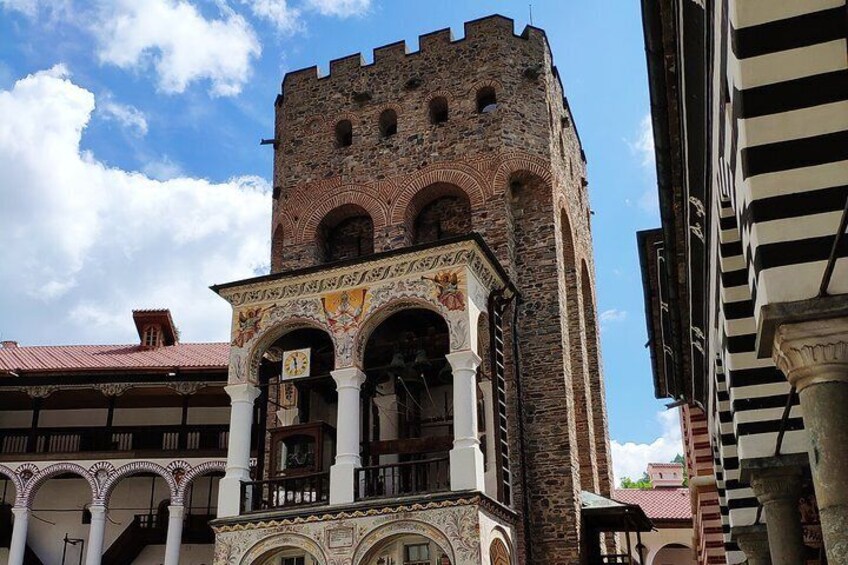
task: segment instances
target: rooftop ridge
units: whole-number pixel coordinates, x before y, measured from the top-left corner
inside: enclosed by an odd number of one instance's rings
[[[13,348],[0,348],[0,352],[7,351],[18,351],[27,349],[46,348],[99,348],[103,347],[122,348],[132,348],[130,347],[142,348],[143,346],[138,343],[98,344],[87,343],[89,344],[51,344],[19,345]],[[171,345],[162,346],[161,348],[203,345],[224,345],[229,346],[229,342],[225,341],[203,341],[199,342],[181,342]]]
[[[349,54],[329,61],[329,73],[321,75],[317,64],[286,72],[282,82],[283,89],[314,80],[325,80],[342,77],[347,78],[363,69],[375,67],[386,61],[396,61],[456,45],[465,41],[491,37],[490,32],[496,31],[503,35],[508,34],[514,38],[524,40],[536,39],[548,42],[544,30],[528,24],[520,34],[515,34],[514,19],[498,14],[494,14],[468,21],[463,24],[464,36],[458,39],[454,38],[451,28],[445,28],[418,35],[419,48],[415,51],[410,51],[404,39],[377,47],[372,50],[372,62],[368,64],[362,52]]]

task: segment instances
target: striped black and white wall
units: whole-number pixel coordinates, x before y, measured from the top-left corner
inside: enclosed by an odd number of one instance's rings
[[[769,358],[761,358],[756,351],[762,306],[816,297],[848,194],[848,9],[844,0],[795,0],[787,3],[768,0],[726,0],[713,6],[711,109],[713,181],[711,210],[717,233],[713,255],[719,281],[711,305],[713,348],[716,361],[711,378],[713,389],[713,446],[724,529],[753,524],[757,518],[757,501],[749,487],[740,482],[739,469],[745,459],[807,452],[807,439],[797,398],[790,399],[790,385]],[[828,290],[831,294],[848,293],[848,237],[836,251],[837,260]],[[728,563],[741,562],[742,555],[727,536]],[[789,414],[783,426],[786,432],[778,442],[782,416],[789,400]]]

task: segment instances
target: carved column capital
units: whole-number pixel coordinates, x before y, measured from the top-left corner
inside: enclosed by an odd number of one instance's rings
[[[801,484],[802,472],[800,468],[794,467],[778,467],[761,469],[751,472],[750,485],[758,500],[765,505],[771,502],[781,500],[793,500],[797,502],[801,494]]]
[[[774,339],[773,356],[775,363],[784,373],[790,382],[799,392],[810,385],[828,382],[841,382],[848,383],[848,317],[782,324],[775,333]]]

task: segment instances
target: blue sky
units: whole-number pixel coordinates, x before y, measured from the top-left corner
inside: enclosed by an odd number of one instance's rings
[[[343,0],[172,0],[81,2],[77,0],[0,0],[0,288],[0,337],[27,344],[134,341],[129,311],[132,307],[171,307],[186,341],[224,340],[228,330],[227,306],[206,289],[207,285],[267,271],[269,238],[271,150],[258,145],[259,138],[272,136],[273,102],[284,72],[314,64],[326,70],[329,60],[361,50],[370,61],[372,48],[404,38],[413,50],[419,34],[450,26],[461,38],[462,22],[496,12],[514,18],[518,32],[530,21],[528,2]],[[638,476],[648,459],[668,460],[680,451],[677,421],[653,398],[635,236],[637,230],[659,225],[640,12],[637,0],[537,0],[532,4],[533,23],[547,32],[588,159],[599,300],[610,427],[617,472]]]

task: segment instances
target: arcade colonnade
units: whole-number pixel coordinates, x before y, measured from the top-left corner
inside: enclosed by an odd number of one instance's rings
[[[477,368],[482,360],[473,350],[454,351],[446,356],[453,373],[453,405],[457,408],[454,415],[454,432],[453,447],[450,453],[450,485],[452,491],[476,490],[484,492],[484,463],[478,435],[477,395]],[[365,380],[365,373],[358,367],[335,369],[331,372],[338,394],[337,415],[338,429],[336,458],[330,472],[330,504],[354,503],[354,473],[361,465],[360,452],[361,432],[360,428],[361,416],[360,389]],[[218,517],[234,516],[239,514],[242,502],[241,483],[249,481],[250,435],[253,423],[254,401],[259,395],[259,388],[252,383],[230,384],[225,389],[232,401],[229,448],[225,476],[221,481],[218,509]]]
[[[162,478],[166,482],[170,496],[164,565],[179,565],[179,560],[185,509],[185,499],[188,489],[197,478],[213,473],[219,473],[225,470],[225,461],[208,460],[194,464],[182,460],[164,461],[140,461],[128,462],[117,466],[113,462],[101,461],[85,466],[75,462],[42,463],[24,463],[14,469],[0,464],[0,473],[13,483],[16,495],[12,510],[14,518],[7,565],[23,565],[25,556],[32,505],[38,490],[48,480],[64,475],[76,475],[85,480],[91,491],[91,502],[88,507],[91,517],[86,548],[85,565],[100,565],[103,553],[110,497],[115,487],[122,479],[141,474],[152,474]]]
[[[427,309],[443,317],[448,327],[450,350],[446,357],[453,374],[454,437],[450,457],[450,487],[452,491],[485,491],[484,462],[478,434],[477,369],[481,362],[478,346],[478,320],[486,312],[489,293],[503,285],[503,279],[491,265],[473,238],[413,252],[398,258],[384,258],[309,275],[289,277],[282,275],[212,287],[233,305],[233,326],[228,385],[225,389],[231,399],[230,437],[225,478],[221,479],[218,501],[218,518],[239,515],[242,502],[241,484],[249,480],[250,437],[255,401],[260,391],[256,385],[261,358],[271,345],[288,332],[305,327],[319,328],[330,334],[335,352],[335,367],[331,372],[338,394],[336,456],[330,471],[330,505],[354,502],[355,470],[360,467],[361,415],[360,389],[365,381],[363,362],[365,346],[371,333],[391,315],[409,308]]]

